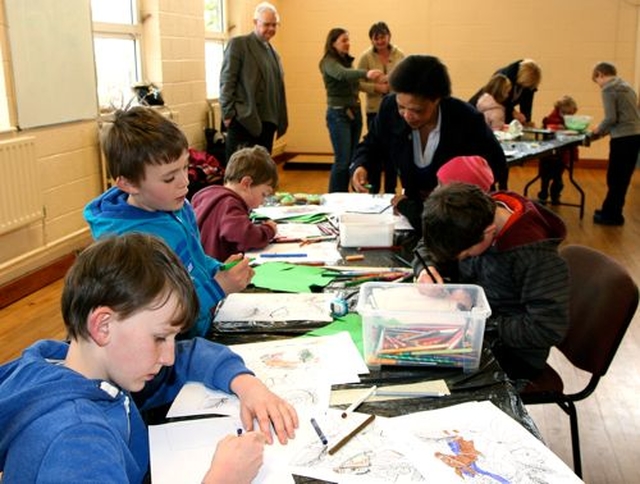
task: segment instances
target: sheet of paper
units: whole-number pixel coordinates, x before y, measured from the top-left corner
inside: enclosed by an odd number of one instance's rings
[[[240,422],[240,403],[237,396],[218,390],[209,389],[199,382],[186,382],[176,397],[166,415],[167,418],[172,418],[196,415],[224,415],[234,417]]]
[[[327,293],[232,293],[225,298],[215,315],[214,322],[227,321],[257,321],[266,322],[289,321],[321,321],[329,322],[333,321],[330,304],[334,294]]]
[[[444,380],[435,380],[408,384],[378,386],[378,390],[402,393],[406,395],[388,396],[390,395],[374,395],[368,398],[367,402],[383,401],[407,398],[414,398],[419,397],[425,393],[441,393],[446,395],[451,394]],[[341,390],[335,390],[331,391],[330,406],[350,404],[357,400],[362,391],[361,389],[343,389]]]
[[[367,374],[369,371],[361,355],[347,332],[341,332],[333,335],[317,337],[305,337],[230,346],[234,351],[242,356],[247,366],[255,372],[258,377],[273,378],[280,373],[280,378],[292,375],[296,373],[306,375],[307,380],[311,379],[310,375],[318,373],[329,376],[328,384],[353,383],[359,381],[358,374]]]
[[[391,211],[391,200],[395,194],[376,194],[336,192],[322,195],[323,202],[322,206],[332,214],[339,214],[348,212],[359,213],[382,213],[386,211]]]
[[[277,226],[277,238],[300,239],[319,236],[323,235],[317,224],[293,223],[279,223]]]
[[[237,419],[222,417],[175,422],[159,425],[149,426],[149,432],[151,463],[151,479],[154,484],[200,484],[209,467],[218,442],[227,435],[236,435]],[[293,478],[287,467],[287,450],[276,439],[273,445],[265,446],[264,463],[253,483],[274,484],[295,483]]]
[[[282,261],[280,262],[317,263],[335,263],[343,258],[337,248],[337,240],[335,241],[325,241],[301,246],[299,242],[283,243],[272,243],[263,249],[250,251],[246,252],[246,256],[254,259],[254,264],[261,264],[267,262]]]
[[[291,206],[260,206],[252,211],[256,214],[276,221],[294,217],[306,215],[328,213],[326,208],[319,205],[293,205]]]
[[[325,326],[313,330],[307,333],[304,337],[328,336],[343,332],[348,332],[360,355],[364,355],[362,331],[362,319],[360,315],[356,313],[349,313],[344,316],[337,318],[331,323]]]
[[[333,280],[333,277],[327,274],[324,268],[280,262],[268,262],[255,267],[255,274],[252,280],[252,284],[256,287],[282,292],[293,293],[311,293],[314,286],[323,288]]]
[[[496,482],[532,482],[575,483],[582,482],[567,465],[539,440],[513,419],[489,401],[466,403],[434,410],[415,413],[391,419],[392,424],[389,429],[390,438],[395,441],[396,445],[424,475],[428,475],[431,482],[458,482],[473,483]]]
[[[307,418],[301,418],[301,424],[295,440],[295,445],[288,449],[290,469],[296,474],[338,483],[384,484],[391,483],[412,483],[427,482],[420,474],[416,467],[400,452],[393,448],[393,444],[386,436],[385,418],[377,416],[374,421],[365,428],[333,455],[328,455],[328,448],[349,430],[355,428],[346,424],[341,416],[342,411],[329,409],[325,415],[316,415],[315,417],[328,440],[328,445],[324,446]]]

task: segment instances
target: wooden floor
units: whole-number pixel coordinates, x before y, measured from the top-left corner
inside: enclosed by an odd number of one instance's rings
[[[578,404],[585,482],[593,484],[634,484],[640,481],[640,314],[638,312],[606,377],[601,381],[596,393],[587,400]],[[576,208],[565,206],[553,207],[568,224],[568,243],[579,243],[594,247],[613,256],[629,269],[636,281],[640,281],[640,174],[636,175],[629,193],[625,215],[627,222],[624,227],[606,227],[594,225],[590,217],[604,196],[605,182],[605,171],[577,169],[576,176],[587,194],[587,208],[582,222]],[[62,283],[58,281],[0,311],[0,363],[18,356],[22,348],[41,338],[63,338],[64,332],[58,307]],[[547,405],[528,407],[549,447],[571,466],[571,449],[568,419],[558,407]],[[328,184],[328,169],[304,169],[300,166],[284,169],[280,168],[280,191],[321,193],[326,191]],[[525,184],[535,173],[535,167],[513,167],[510,173],[510,189],[521,192]],[[569,382],[569,388],[573,388],[586,377],[573,371],[557,353],[552,353],[552,361]],[[567,201],[577,201],[577,194],[567,182],[562,198]],[[534,185],[530,195],[537,193],[538,186]]]

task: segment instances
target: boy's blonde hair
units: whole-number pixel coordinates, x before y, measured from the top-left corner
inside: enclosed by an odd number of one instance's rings
[[[537,89],[541,81],[541,68],[533,59],[525,59],[520,62],[516,83],[527,88]]]
[[[243,177],[247,176],[251,177],[254,185],[267,184],[274,189],[278,186],[278,177],[277,166],[265,148],[261,146],[257,145],[252,147],[243,148],[235,152],[230,158],[225,169],[224,183],[237,183],[241,181]]]
[[[559,99],[555,102],[554,106],[560,114],[574,114],[577,112],[578,108],[576,101],[572,97],[568,95],[564,95]]]
[[[108,128],[102,139],[102,147],[107,162],[109,174],[113,179],[123,177],[135,184],[145,180],[146,165],[160,165],[172,163],[181,157],[188,148],[188,142],[186,137],[179,127],[172,121],[154,109],[149,107],[136,106],[127,110],[119,110],[114,113],[114,120]]]
[[[485,85],[484,91],[492,96],[495,100],[497,102],[501,104],[505,102],[508,98],[512,87],[512,84],[508,77],[503,74],[494,74],[490,79],[486,86]]]

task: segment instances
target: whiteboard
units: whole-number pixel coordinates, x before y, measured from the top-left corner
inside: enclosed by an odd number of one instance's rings
[[[90,4],[90,0],[5,0],[10,47],[17,107],[18,125],[20,129],[49,125],[85,119],[95,119],[98,113]]]

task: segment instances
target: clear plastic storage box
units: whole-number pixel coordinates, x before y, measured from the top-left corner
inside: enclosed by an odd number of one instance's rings
[[[357,312],[362,316],[364,353],[366,363],[371,368],[388,365],[461,367],[468,372],[477,370],[482,350],[485,322],[492,313],[481,286],[460,284],[414,284],[379,282],[366,282],[360,288]]]
[[[394,227],[394,220],[392,215],[388,214],[368,214],[346,213],[341,215],[339,224],[340,240],[340,245],[344,247],[389,247],[393,245]]]

